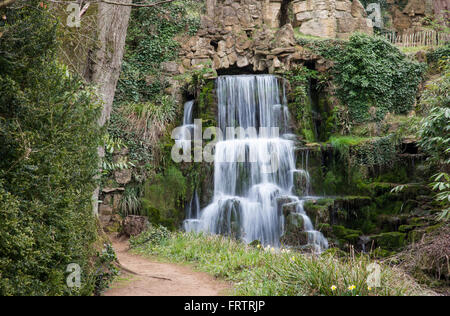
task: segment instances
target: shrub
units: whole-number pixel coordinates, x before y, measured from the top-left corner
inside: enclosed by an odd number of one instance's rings
[[[56,55],[59,44],[56,39],[57,23],[45,9],[38,6],[38,1],[30,1],[25,5],[17,8],[3,10],[7,20],[0,25],[0,67],[2,71],[0,78],[0,278],[0,295],[47,295],[92,294],[95,286],[95,268],[90,260],[95,256],[94,243],[97,239],[96,220],[92,211],[92,194],[96,185],[93,177],[97,175],[99,162],[97,148],[101,141],[101,132],[97,124],[101,106],[94,93],[77,78],[71,75],[66,67],[57,62]],[[77,289],[66,286],[66,268],[71,263],[77,263],[81,268],[82,287]]]
[[[384,39],[360,34],[354,34],[347,43],[340,43],[340,50],[333,46],[322,44],[319,49],[322,55],[335,61],[333,72],[337,95],[344,104],[348,106],[351,119],[355,122],[378,121],[382,120],[387,113],[401,114],[411,110],[415,102],[416,94],[425,66],[408,60],[399,50]]]

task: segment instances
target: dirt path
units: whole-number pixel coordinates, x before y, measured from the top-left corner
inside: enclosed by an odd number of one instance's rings
[[[225,282],[219,281],[207,274],[193,271],[191,267],[176,264],[156,262],[138,255],[131,254],[128,250],[128,241],[111,237],[112,243],[120,263],[126,269],[136,273],[136,275],[128,272],[122,271],[121,275],[104,294],[104,296],[211,296],[224,295],[231,286]]]

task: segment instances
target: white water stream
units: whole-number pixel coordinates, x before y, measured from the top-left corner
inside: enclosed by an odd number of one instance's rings
[[[187,208],[187,218],[184,223],[185,230],[218,234],[231,235],[248,243],[258,239],[263,245],[279,246],[284,227],[283,204],[294,204],[296,212],[303,216],[304,228],[308,235],[308,242],[317,252],[328,247],[327,241],[320,232],[314,230],[313,226],[303,207],[305,200],[293,195],[294,183],[294,176],[304,177],[306,185],[305,194],[308,194],[309,176],[307,169],[296,170],[295,144],[288,128],[289,116],[283,80],[271,75],[241,75],[239,76],[221,76],[217,80],[218,114],[219,127],[228,138],[217,143],[215,147],[214,166],[214,195],[210,204],[200,211],[197,193]],[[192,103],[187,102],[185,106],[184,128],[192,128]],[[246,129],[247,133],[226,133],[226,128],[240,127]],[[180,142],[191,141],[183,138]]]

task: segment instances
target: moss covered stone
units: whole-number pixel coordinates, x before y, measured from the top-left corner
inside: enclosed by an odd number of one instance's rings
[[[382,233],[378,235],[372,236],[373,240],[375,240],[376,244],[380,247],[384,249],[391,250],[396,250],[405,245],[406,238],[406,234],[401,232],[388,232],[386,233]]]

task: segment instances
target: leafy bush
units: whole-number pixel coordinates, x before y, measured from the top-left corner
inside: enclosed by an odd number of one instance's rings
[[[446,46],[435,48],[437,49],[432,50],[427,53],[427,61],[430,63],[435,63],[439,61],[439,60],[446,59],[450,58],[450,44],[444,45]]]
[[[129,241],[132,248],[135,248],[143,245],[149,243],[153,245],[159,245],[170,237],[170,232],[167,228],[163,226],[158,225],[156,226],[150,226],[150,228],[137,236],[132,236]]]
[[[95,268],[91,260],[95,255],[94,243],[97,238],[96,220],[92,211],[92,193],[96,185],[94,178],[97,174],[99,162],[97,150],[102,134],[97,124],[101,107],[94,93],[68,72],[67,68],[56,61],[56,54],[59,44],[56,39],[57,23],[45,9],[38,6],[38,1],[28,1],[26,5],[2,11],[6,18],[0,26],[0,67],[2,71],[0,78],[0,278],[0,295],[45,295],[92,294],[95,286]],[[77,289],[66,286],[66,268],[71,263],[77,263],[81,268],[82,287]]]
[[[442,211],[438,218],[448,220],[450,216],[450,175],[449,177],[450,155],[450,101],[448,93],[450,86],[450,68],[447,57],[442,76],[428,84],[421,100],[421,105],[422,109],[427,115],[422,121],[418,134],[419,138],[419,146],[428,156],[428,163],[440,172],[433,176],[431,185],[433,189],[438,192],[436,199],[442,207]]]
[[[292,90],[289,96],[291,100],[290,105],[296,107],[290,110],[296,114],[296,119],[300,124],[301,133],[306,141],[310,142],[314,142],[317,137],[315,130],[313,118],[313,112],[309,90],[310,86],[310,80],[317,77],[317,73],[301,65],[285,74],[286,79],[288,80],[291,86]]]
[[[344,104],[348,106],[351,119],[355,122],[378,121],[382,120],[387,113],[405,113],[412,109],[415,102],[417,87],[421,80],[424,69],[424,65],[409,61],[399,50],[384,39],[361,34],[357,34],[352,36],[348,42],[337,45],[326,45],[322,43],[319,48],[322,55],[335,61],[335,65],[333,71],[334,77],[333,81],[336,86],[337,95]]]
[[[130,185],[126,187],[124,192],[119,202],[121,214],[125,217],[131,215],[141,215],[141,203],[140,199],[142,193],[141,186],[132,186]]]

